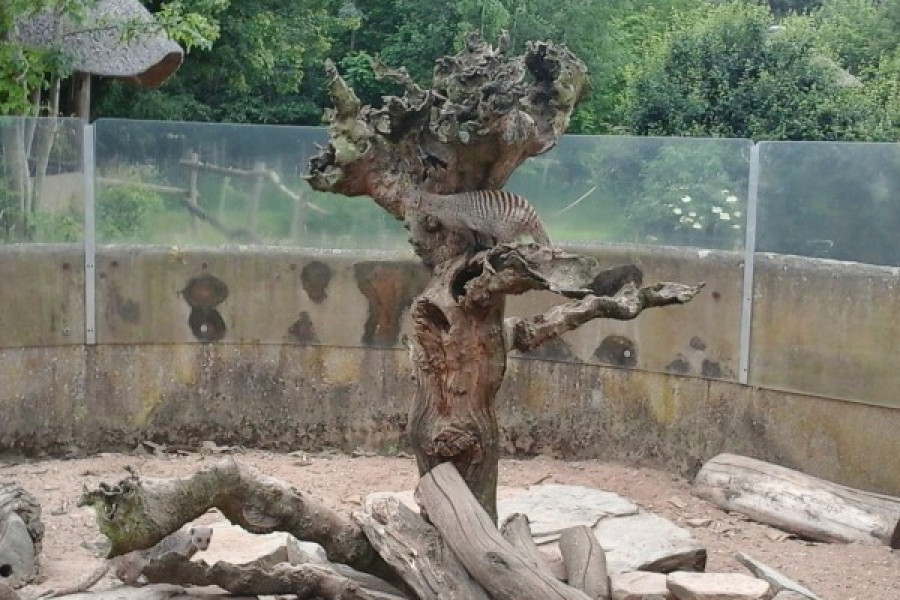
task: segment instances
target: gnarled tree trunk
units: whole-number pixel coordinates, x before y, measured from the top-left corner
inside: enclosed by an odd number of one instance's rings
[[[533,244],[503,245],[478,252],[472,232],[453,229],[434,218],[407,210],[403,199],[413,188],[440,195],[501,188],[520,163],[555,146],[587,86],[586,67],[570,51],[547,43],[529,43],[524,56],[509,56],[503,36],[496,48],[474,36],[460,54],[438,60],[430,90],[414,84],[404,70],[392,71],[376,65],[377,72],[406,86],[404,97],[386,97],[383,108],[364,107],[329,63],[334,110],[329,111],[331,142],[310,163],[311,187],[351,196],[368,195],[397,219],[406,220],[412,246],[432,273],[431,281],[412,305],[415,333],[411,349],[417,384],[410,422],[412,443],[421,475],[442,462],[453,462],[482,506],[496,520],[496,491],[499,442],[494,400],[505,373],[508,349],[529,350],[595,317],[632,318],[644,308],[689,300],[700,289],[681,286],[644,293],[632,284],[640,284],[640,272],[635,266],[607,272],[594,261]],[[529,320],[504,321],[505,296],[533,289],[548,289],[579,300]],[[566,272],[574,264],[577,277]]]

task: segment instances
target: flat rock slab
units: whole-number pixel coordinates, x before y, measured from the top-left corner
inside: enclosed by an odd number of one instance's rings
[[[790,579],[773,568],[743,553],[739,553],[736,558],[743,565],[755,576],[770,583],[774,592],[790,591],[810,600],[821,600],[816,594],[798,583]]]
[[[210,564],[220,561],[224,561],[237,565],[258,561],[265,565],[272,565],[283,562],[293,564],[310,563],[326,563],[327,559],[324,549],[318,544],[300,541],[287,532],[278,532],[266,534],[253,534],[236,525],[226,521],[211,523],[213,534],[209,548],[197,555],[197,559],[201,559]]]
[[[615,573],[609,576],[611,596],[612,600],[644,600],[648,597],[656,596],[660,598],[669,599],[673,598],[667,588],[667,575],[657,573],[634,571],[636,572]]]
[[[609,573],[643,570],[665,573],[676,571],[703,571],[706,561],[706,550],[693,536],[691,532],[654,513],[642,512],[635,515],[604,519],[599,522],[594,529],[595,534],[606,552]]]
[[[637,515],[640,509],[636,504],[614,493],[580,486],[553,484],[545,484],[522,489],[504,489],[502,494],[498,494],[498,511],[500,523],[514,513],[523,513],[528,516],[533,538],[538,545],[557,540],[560,532],[570,527],[583,526],[594,528],[600,520],[610,517]]]
[[[771,586],[765,581],[744,574],[676,572],[670,574],[667,579],[667,587],[676,600],[768,600],[771,596]]]
[[[580,525],[592,528],[606,554],[608,572],[612,574],[639,570],[663,572],[704,570],[706,559],[706,550],[688,529],[683,528],[660,516],[643,511],[635,503],[614,493],[581,486],[546,484],[522,488],[498,487],[498,514],[501,523],[513,513],[527,514],[535,541],[551,561],[561,558],[556,542],[562,529]],[[418,512],[412,491],[398,492],[376,492],[366,498],[394,497]]]

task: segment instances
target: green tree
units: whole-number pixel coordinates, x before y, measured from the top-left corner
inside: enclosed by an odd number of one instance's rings
[[[279,0],[249,0],[229,3],[218,16],[220,25],[219,38],[214,48],[202,49],[192,55],[166,85],[157,90],[143,90],[117,83],[109,83],[97,91],[96,113],[107,116],[206,121],[272,123],[319,124],[324,100],[321,67],[337,31],[352,28],[353,20],[339,17],[337,4],[330,0],[318,0],[310,2],[283,2]]]
[[[648,48],[648,58],[632,70],[623,111],[625,121],[632,132],[641,135],[681,135],[783,140],[847,140],[883,138],[882,116],[866,91],[816,48],[816,33],[808,17],[790,17],[778,31],[772,29],[773,17],[767,8],[740,2],[716,6],[678,21],[660,44]]]
[[[0,227],[13,239],[31,239],[36,232],[38,205],[50,155],[60,129],[55,119],[59,111],[60,81],[71,72],[71,62],[67,52],[66,37],[95,28],[117,28],[121,33],[123,42],[140,33],[161,28],[188,47],[208,47],[217,34],[216,22],[196,9],[213,10],[228,0],[173,0],[159,5],[158,20],[138,20],[115,23],[91,22],[86,18],[95,4],[92,0],[0,0],[0,27],[3,33],[3,44],[0,48],[0,116],[47,116],[51,118],[40,123],[19,118],[0,121],[0,143],[3,149],[3,181],[6,192],[0,202]],[[53,29],[50,43],[40,48],[29,47],[21,41],[18,31],[21,23],[47,13],[52,16]]]

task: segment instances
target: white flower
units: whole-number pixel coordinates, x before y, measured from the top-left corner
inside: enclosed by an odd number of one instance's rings
[[[738,199],[735,195],[730,195],[725,198],[725,202],[731,203],[735,203],[739,200]]]
[[[688,203],[691,202],[691,197],[688,195],[686,195],[681,197],[681,201],[684,203]]]
[[[737,218],[741,217],[742,216],[742,212],[740,211],[734,211],[732,214]]]
[[[742,227],[738,224],[733,224],[732,227],[734,229],[738,230]]]
[[[677,215],[681,215],[683,211],[682,210],[681,208],[676,207],[672,209],[672,212]]]
[[[692,217],[696,217],[697,215],[698,214],[694,211],[690,211],[688,214],[688,216]]]
[[[724,196],[729,194],[729,190],[725,189],[722,189],[721,192],[722,195]]]
[[[714,213],[720,213],[722,212],[722,208],[717,206],[715,206],[710,210]]]
[[[681,216],[679,220],[679,223],[683,224],[687,224],[692,222],[694,220],[690,218],[685,216]]]
[[[719,216],[720,219],[722,220],[726,220],[726,221],[731,219],[729,213],[722,212]]]
[[[698,222],[696,223],[694,223],[693,226],[694,229],[701,229],[702,227],[702,225]]]

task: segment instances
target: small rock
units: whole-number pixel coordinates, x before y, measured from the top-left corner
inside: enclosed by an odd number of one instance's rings
[[[683,509],[688,505],[684,501],[676,497],[672,497],[667,501],[672,505],[679,509]]]
[[[794,591],[788,590],[783,590],[774,596],[773,600],[810,600],[810,598],[804,595]]]
[[[717,573],[674,572],[667,577],[667,587],[677,600],[765,600],[769,598],[771,589],[769,583],[744,574]]]
[[[684,520],[685,524],[695,528],[708,527],[712,523],[712,519],[706,518],[690,518]]]
[[[612,600],[643,600],[649,597],[656,596],[660,598],[670,599],[672,597],[668,590],[666,583],[666,575],[658,573],[635,571],[623,573],[614,573],[609,576]]]

